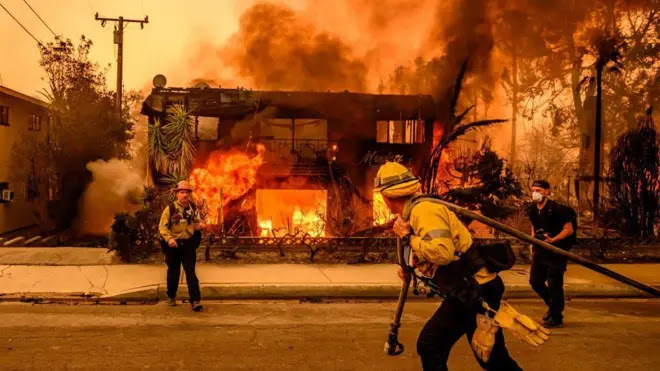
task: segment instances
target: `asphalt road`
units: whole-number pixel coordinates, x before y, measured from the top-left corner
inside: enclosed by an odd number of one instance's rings
[[[408,347],[402,356],[386,357],[382,350],[395,304],[391,302],[240,302],[206,303],[206,312],[194,314],[186,304],[172,309],[164,304],[148,305],[81,305],[0,303],[0,370],[25,369],[53,370],[66,369],[199,369],[250,370],[421,370],[415,350],[415,339],[422,325],[439,303],[415,301],[407,305],[399,339]],[[539,349],[529,348],[511,335],[505,335],[512,355],[525,370],[656,370],[660,368],[660,300],[629,300],[577,301],[568,302],[565,327],[554,331],[550,341]],[[463,338],[458,342],[451,355],[449,365],[451,370],[479,370],[467,343]],[[513,301],[518,310],[537,318],[544,314],[544,308],[535,301]]]

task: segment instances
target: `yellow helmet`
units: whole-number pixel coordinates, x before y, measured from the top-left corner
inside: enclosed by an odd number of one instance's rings
[[[420,190],[421,186],[419,179],[415,176],[404,166],[397,162],[385,162],[379,169],[375,179],[374,180],[374,190],[380,192],[385,196],[392,198],[404,197],[412,195],[416,193]]]

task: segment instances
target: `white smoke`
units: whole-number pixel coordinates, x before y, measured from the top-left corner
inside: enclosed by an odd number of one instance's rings
[[[89,235],[108,235],[116,213],[133,211],[139,208],[144,188],[144,169],[133,165],[134,160],[126,160],[112,159],[108,161],[98,160],[87,164],[87,169],[91,172],[93,177],[86,190],[81,201],[78,225],[78,234]]]

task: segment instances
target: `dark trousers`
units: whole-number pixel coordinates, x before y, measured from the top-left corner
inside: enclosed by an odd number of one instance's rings
[[[454,297],[449,297],[442,302],[438,309],[425,325],[420,333],[417,344],[417,351],[421,358],[424,371],[448,370],[446,363],[453,345],[465,334],[469,343],[476,329],[476,314],[485,312],[479,302],[465,303]],[[490,370],[522,370],[510,356],[505,346],[505,341],[501,328],[495,334],[495,343],[489,360],[486,364],[477,357],[477,360],[483,369]],[[493,309],[498,310],[504,290],[504,285],[499,275],[496,279],[479,286],[482,299]]]
[[[563,282],[565,269],[561,266],[557,267],[539,262],[533,260],[530,272],[530,277],[529,282],[534,291],[541,297],[549,308],[550,316],[557,320],[563,320],[564,300],[564,295]]]
[[[177,293],[181,267],[182,265],[185,272],[189,295],[191,302],[201,300],[201,296],[199,282],[195,272],[196,258],[196,250],[199,246],[201,242],[201,232],[196,232],[190,239],[184,240],[177,240],[178,247],[174,248],[170,247],[165,240],[161,240],[161,244],[166,258],[166,263],[168,267],[167,272],[167,296],[170,298],[175,298]]]

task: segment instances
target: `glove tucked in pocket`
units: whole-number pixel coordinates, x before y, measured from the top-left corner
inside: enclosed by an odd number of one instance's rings
[[[488,362],[493,347],[495,342],[495,334],[500,328],[495,324],[494,320],[485,315],[477,314],[476,318],[477,326],[472,338],[471,345],[472,348],[477,357],[485,363]]]
[[[507,303],[503,302],[500,308],[495,315],[494,320],[495,324],[501,327],[509,330],[518,338],[530,345],[535,347],[540,345],[549,339],[550,331],[539,324],[527,316],[519,313],[511,306]]]

